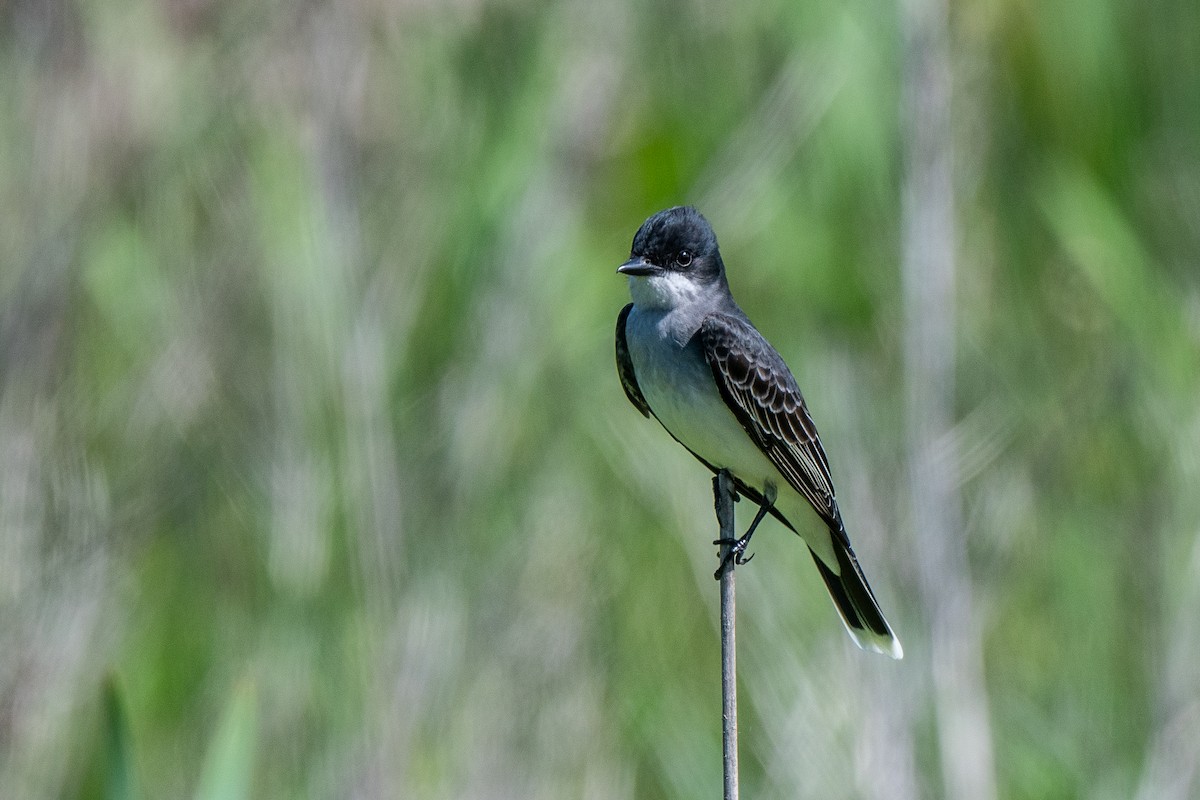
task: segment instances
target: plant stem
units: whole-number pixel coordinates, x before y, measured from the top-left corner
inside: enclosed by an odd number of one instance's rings
[[[721,545],[720,555],[725,565],[720,578],[723,727],[724,800],[738,800],[736,665],[735,626],[735,558],[725,559],[731,544]],[[735,540],[734,517],[735,490],[729,473],[722,469],[713,480],[716,514],[720,529],[720,539],[730,543]]]

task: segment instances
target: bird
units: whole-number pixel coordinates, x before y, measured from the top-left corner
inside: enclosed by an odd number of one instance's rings
[[[729,471],[737,492],[759,506],[754,522],[742,538],[714,542],[731,545],[717,571],[718,578],[730,558],[739,565],[749,560],[744,553],[754,530],[768,513],[804,539],[846,629],[859,647],[898,659],[903,657],[902,645],[882,612],[852,548],[837,500],[825,451],[797,381],[776,349],[765,339],[733,299],[714,229],[694,206],[678,206],[655,213],[642,224],[633,239],[630,256],[616,271],[627,277],[632,301],[617,316],[615,344],[618,377],[630,402],[644,417],[656,419],[668,433],[712,472]],[[821,525],[808,518],[814,511]]]

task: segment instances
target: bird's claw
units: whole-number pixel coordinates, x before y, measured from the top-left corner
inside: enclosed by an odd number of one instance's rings
[[[738,539],[724,538],[712,541],[714,545],[725,546],[729,548],[722,556],[718,569],[714,572],[714,578],[719,580],[727,565],[732,561],[734,565],[742,565],[748,563],[754,556],[753,552],[748,556],[744,553],[751,535],[748,534]]]
[[[720,564],[714,575],[715,579],[720,580],[727,567],[734,565],[742,565],[748,563],[753,557],[753,553],[748,556],[744,555],[749,542],[757,527],[773,507],[776,494],[774,487],[769,484],[765,488],[763,500],[752,522],[744,535],[739,538],[719,538],[712,543],[727,548],[724,553],[720,554]],[[714,493],[719,492],[718,486],[719,480],[714,478]],[[734,490],[733,495],[736,502],[739,493]]]

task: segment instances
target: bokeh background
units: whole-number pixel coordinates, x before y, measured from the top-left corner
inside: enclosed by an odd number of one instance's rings
[[[756,561],[738,571],[742,794],[754,798],[1197,798],[1200,780],[1200,4],[1122,0],[903,0],[615,3],[605,0],[292,3],[212,0],[5,0],[0,6],[0,789],[7,798],[699,798],[720,793],[720,692],[711,492],[706,471],[625,401],[613,370],[612,327],[628,289],[614,273],[642,219],[669,204],[696,203],[717,228],[737,298],[794,368],[821,429],[857,551],[907,650],[898,663],[853,648],[802,546],[775,522],[755,538]]]

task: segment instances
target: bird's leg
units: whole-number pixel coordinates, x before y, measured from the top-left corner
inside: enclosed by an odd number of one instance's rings
[[[746,556],[744,554],[750,540],[757,527],[773,507],[778,492],[773,485],[768,484],[764,493],[763,502],[760,506],[753,521],[744,535],[737,539],[717,539],[712,544],[724,546],[728,544],[729,548],[722,558],[714,577],[719,580],[720,576],[728,562],[732,560],[737,566],[747,563],[752,559],[754,554]]]

